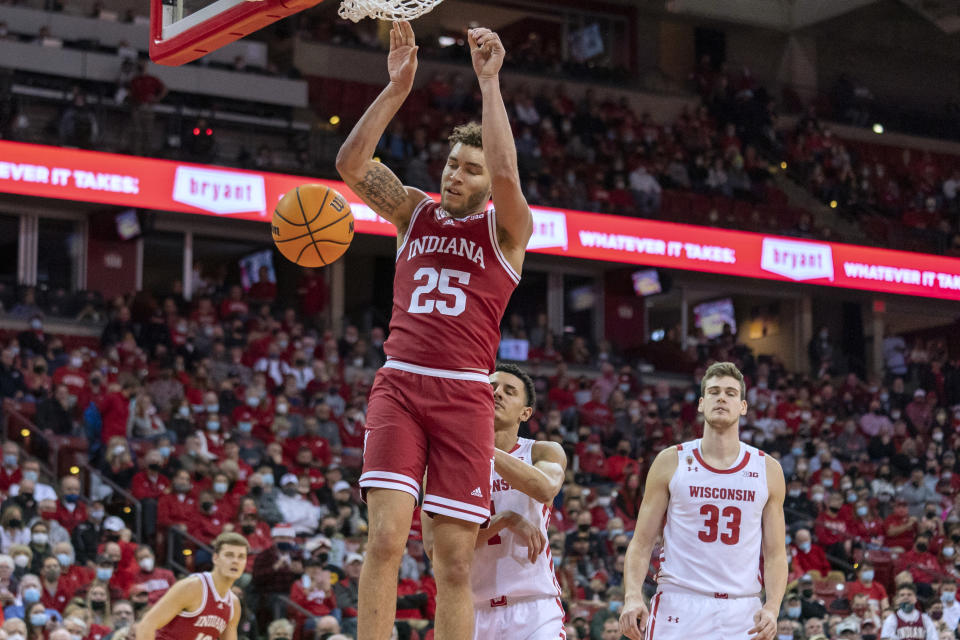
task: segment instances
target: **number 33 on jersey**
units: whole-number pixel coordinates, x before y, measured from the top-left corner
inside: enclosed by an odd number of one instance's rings
[[[492,210],[462,218],[453,218],[431,199],[425,199],[416,207],[398,250],[394,283],[394,303],[390,336],[385,345],[385,352],[393,359],[433,368],[493,370],[500,338],[499,324],[508,301],[519,280],[519,276],[502,254],[496,236],[496,213]]]

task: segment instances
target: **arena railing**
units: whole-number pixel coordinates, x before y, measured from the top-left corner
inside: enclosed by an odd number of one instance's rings
[[[188,532],[171,526],[166,531],[166,555],[167,561],[166,566],[183,574],[188,574],[197,571],[196,560],[200,552],[205,553],[211,560],[214,552],[213,548]]]

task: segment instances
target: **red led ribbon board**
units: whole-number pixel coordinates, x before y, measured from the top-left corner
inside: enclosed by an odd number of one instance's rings
[[[837,287],[960,301],[960,259],[875,248],[558,209],[533,207],[534,233],[529,245],[529,251],[560,256],[724,274],[732,276]],[[355,232],[388,236],[396,234],[393,226],[375,214],[343,182],[137,157],[0,141],[0,192],[265,222],[270,221],[274,206],[287,191],[304,183],[321,183],[340,191],[348,200],[355,216]]]

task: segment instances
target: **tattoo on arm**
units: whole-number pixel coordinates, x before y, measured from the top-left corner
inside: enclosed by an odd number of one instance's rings
[[[407,196],[406,191],[399,179],[385,166],[376,163],[367,170],[363,178],[355,185],[354,190],[366,199],[377,210],[387,215],[392,215],[406,200]]]

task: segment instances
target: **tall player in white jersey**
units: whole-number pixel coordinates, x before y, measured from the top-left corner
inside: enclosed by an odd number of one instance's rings
[[[500,363],[490,377],[495,403],[495,461],[491,493],[491,519],[488,526],[480,530],[477,540],[471,578],[475,615],[474,639],[505,638],[512,640],[563,640],[565,636],[563,620],[564,615],[547,538],[551,504],[563,484],[567,461],[562,447],[556,442],[536,441],[518,436],[519,426],[531,417],[535,403],[535,391],[532,379],[516,365]],[[432,518],[422,517],[424,541],[428,553],[432,552]]]
[[[787,568],[783,506],[785,487],[782,469],[776,460],[739,440],[739,419],[747,413],[745,384],[741,372],[731,362],[712,364],[703,376],[698,411],[704,415],[704,437],[668,448],[659,453],[650,468],[634,536],[628,546],[624,574],[626,590],[620,621],[621,633],[634,640],[773,640],[776,634],[777,619],[786,584]],[[641,593],[651,553],[664,519],[658,587],[648,610]],[[761,605],[760,590],[766,594]]]

